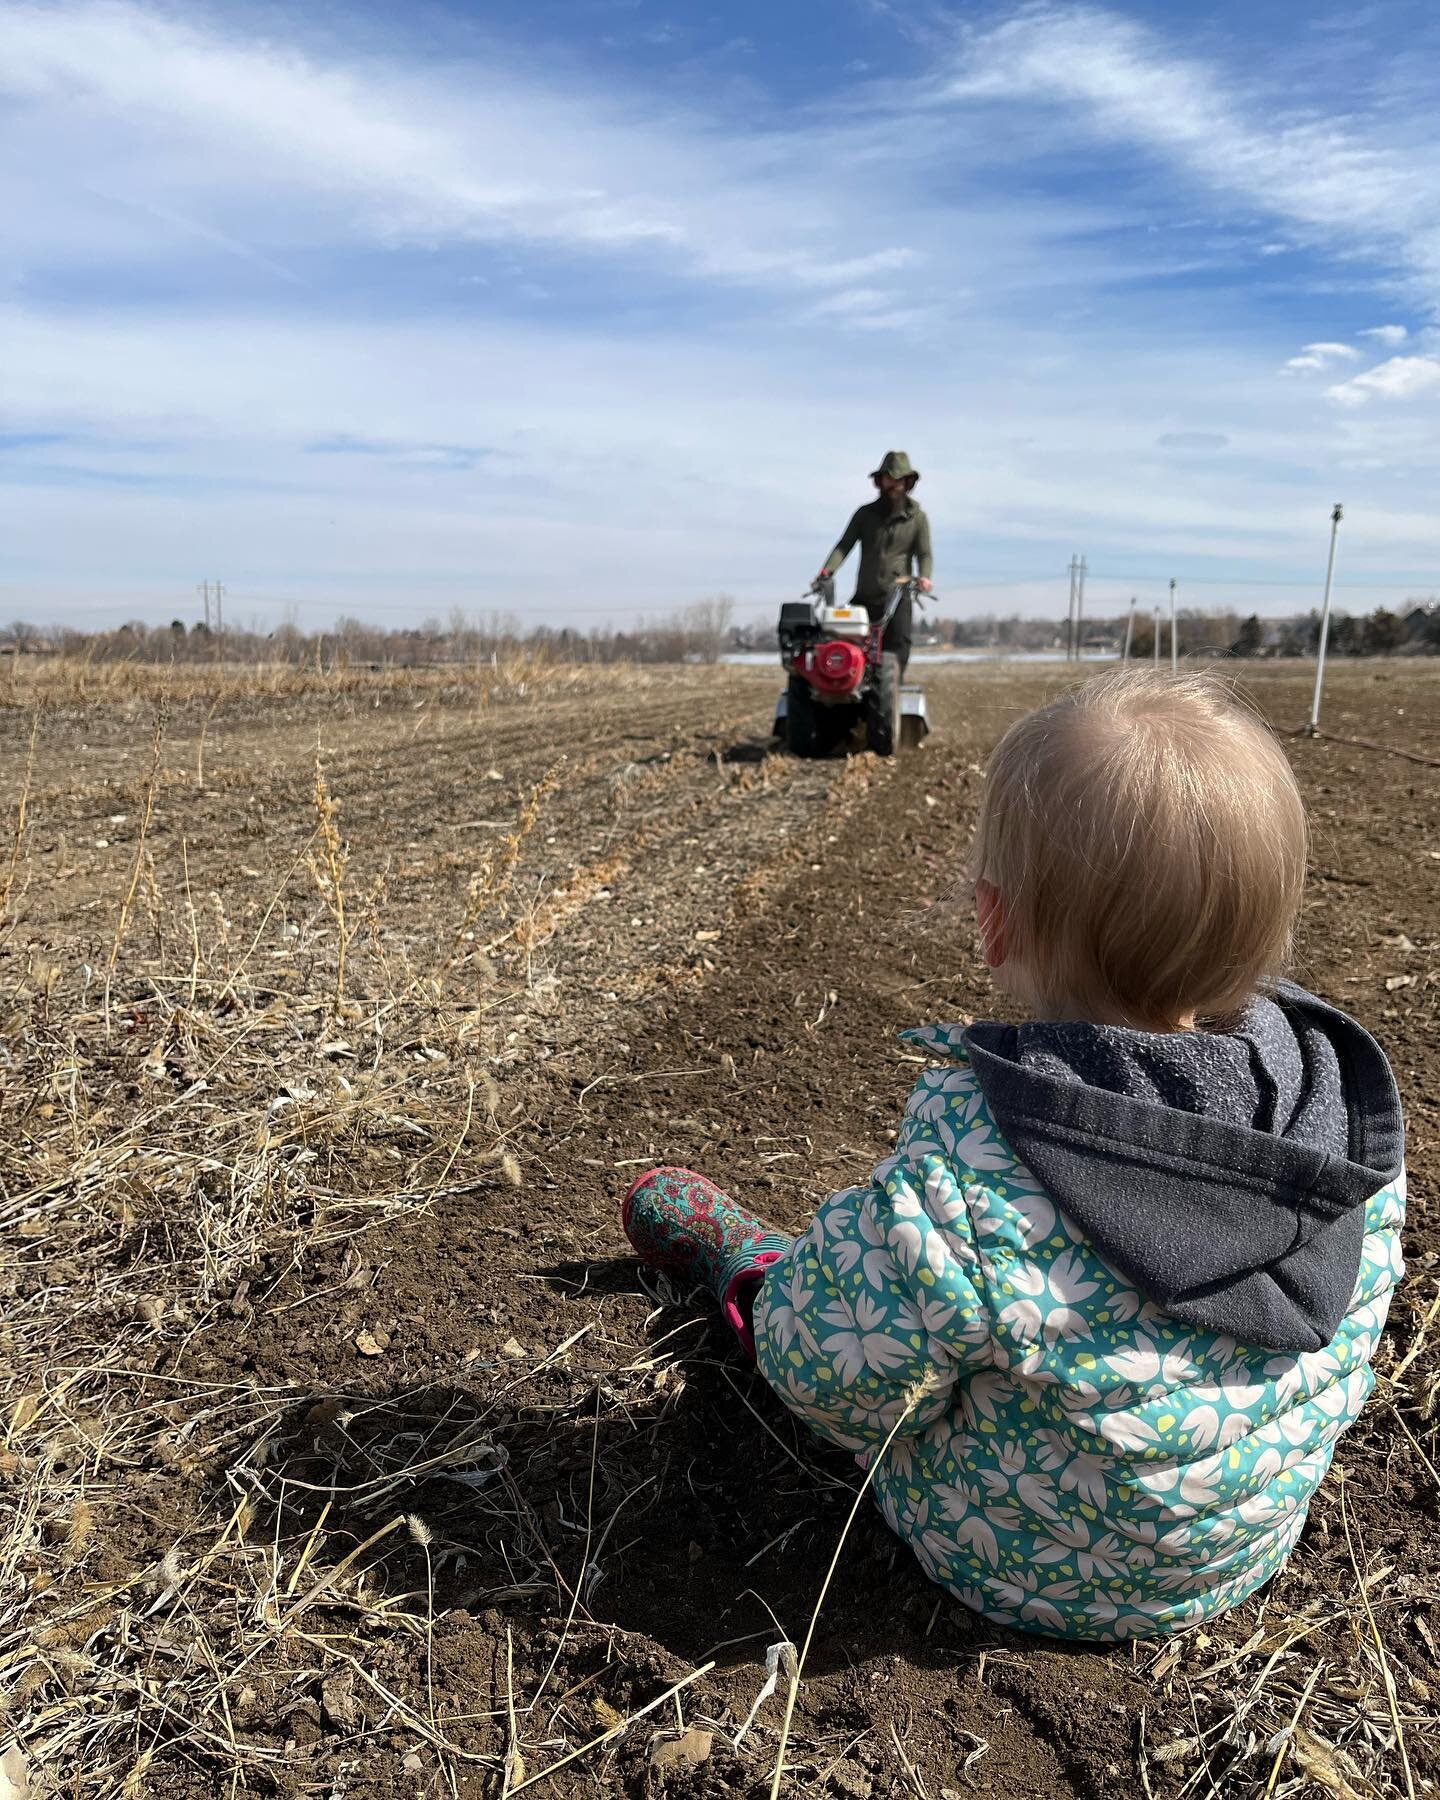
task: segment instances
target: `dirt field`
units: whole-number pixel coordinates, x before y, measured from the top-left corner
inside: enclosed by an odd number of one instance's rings
[[[178,679],[154,739],[159,678],[46,675],[47,708],[0,699],[0,1291],[6,1435],[0,1457],[0,1684],[33,1794],[396,1796],[769,1793],[787,1681],[752,1714],[771,1645],[802,1642],[856,1490],[853,1467],[811,1442],[729,1352],[709,1316],[642,1285],[617,1227],[617,1199],[637,1169],[662,1158],[704,1168],[786,1228],[883,1155],[916,1070],[895,1029],[993,1008],[953,887],[991,743],[1064,673],[947,667],[928,677],[936,734],[920,754],[801,765],[772,752],[770,670],[486,671],[471,678]],[[1440,1784],[1437,1101],[1440,767],[1345,743],[1289,739],[1316,828],[1299,975],[1373,1028],[1392,1054],[1409,1116],[1409,1277],[1392,1313],[1376,1394],[1317,1501],[1294,1561],[1258,1600],[1185,1640],[1104,1651],[1068,1650],[989,1627],[943,1596],[862,1507],[821,1611],[790,1734],[786,1795],[1415,1796]],[[1409,663],[1335,668],[1326,725],[1440,760],[1440,671]],[[1309,672],[1262,668],[1252,690],[1282,728],[1305,718]]]

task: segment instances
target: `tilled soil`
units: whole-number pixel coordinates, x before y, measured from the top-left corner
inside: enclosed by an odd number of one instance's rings
[[[956,884],[988,750],[1008,722],[1064,680],[1064,673],[944,667],[927,676],[935,733],[919,754],[796,764],[769,744],[770,671],[696,668],[523,696],[478,712],[459,700],[258,715],[224,708],[206,725],[204,788],[190,779],[204,714],[172,720],[151,846],[233,907],[268,892],[311,832],[307,784],[318,729],[355,872],[371,881],[388,862],[382,929],[393,954],[417,957],[456,915],[478,843],[511,827],[527,790],[557,770],[516,872],[530,929],[494,949],[496,1116],[522,1185],[463,1149],[425,1215],[250,1272],[243,1304],[172,1346],[165,1378],[277,1395],[264,1457],[282,1504],[255,1525],[319,1568],[397,1524],[316,1598],[306,1630],[349,1669],[343,1705],[315,1650],[273,1641],[231,1685],[228,1730],[271,1755],[236,1788],[221,1747],[150,1762],[143,1792],[498,1795],[610,1730],[703,1667],[676,1696],[534,1787],[540,1795],[768,1792],[786,1682],[734,1744],[763,1684],[769,1647],[803,1641],[854,1498],[854,1468],[812,1442],[731,1353],[706,1310],[643,1284],[618,1230],[617,1201],[635,1172],[660,1159],[702,1168],[784,1229],[802,1228],[818,1199],[883,1157],[917,1068],[897,1029],[995,1009]],[[1424,1333],[1436,1286],[1438,768],[1349,742],[1287,738],[1313,817],[1316,846],[1297,974],[1373,1028],[1392,1055],[1409,1118],[1409,1278],[1392,1314],[1375,1401],[1344,1446],[1295,1558],[1263,1596],[1183,1642],[1073,1650],[990,1627],[941,1594],[862,1505],[825,1594],[791,1729],[786,1792],[849,1796],[1398,1793],[1437,1781],[1436,1352]],[[30,945],[100,966],[132,849],[134,787],[148,751],[134,719],[88,714],[82,754],[63,720],[47,724],[36,762]],[[1328,730],[1440,759],[1440,671],[1399,664],[1335,670],[1326,706]],[[118,1585],[206,1512],[223,1518],[219,1484],[151,1467],[116,1481],[91,1578]],[[1305,717],[1308,672],[1260,669],[1251,690],[1282,729]],[[483,1448],[446,1461],[457,1438]]]

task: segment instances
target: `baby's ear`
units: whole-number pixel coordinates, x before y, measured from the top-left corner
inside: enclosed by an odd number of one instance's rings
[[[975,884],[975,906],[985,960],[990,969],[998,968],[1006,961],[1008,953],[1005,913],[1001,895],[994,885],[981,878]]]

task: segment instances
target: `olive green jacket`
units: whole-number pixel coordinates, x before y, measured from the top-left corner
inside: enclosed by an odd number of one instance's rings
[[[878,499],[858,508],[824,564],[823,574],[834,574],[857,543],[861,547],[855,600],[864,603],[884,600],[896,582],[906,580],[913,571],[925,579],[931,576],[933,563],[928,517],[912,499],[899,512],[892,512],[884,499]]]

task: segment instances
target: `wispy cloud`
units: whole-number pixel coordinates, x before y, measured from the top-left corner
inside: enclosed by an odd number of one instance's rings
[[[725,589],[762,611],[814,566],[884,447],[900,443],[920,465],[951,605],[1049,605],[1076,543],[1113,566],[1307,571],[1342,469],[1351,555],[1440,563],[1440,449],[1426,407],[1399,404],[1427,387],[1429,354],[1393,357],[1408,328],[1362,321],[1406,316],[1393,282],[1400,265],[1421,318],[1427,127],[1326,115],[1235,73],[1109,11],[1043,6],[968,35],[950,15],[929,13],[924,44],[887,25],[889,54],[801,104],[760,27],[745,106],[653,79],[657,49],[635,79],[462,31],[445,43],[442,8],[422,32],[401,11],[360,52],[293,9],[279,38],[247,24],[246,0],[204,15],[182,0],[0,0],[0,205],[7,220],[0,306],[6,463],[28,484],[0,525],[24,608],[38,592],[99,594],[148,581],[159,608],[217,567],[238,596],[293,596],[317,607],[513,606],[590,620]],[[1265,286],[1265,305],[1251,307],[1244,270]]]
[[[1189,452],[1213,452],[1226,448],[1231,440],[1225,433],[1197,431],[1174,431],[1161,434],[1155,441],[1158,448]]]
[[[1440,356],[1402,356],[1392,358],[1326,390],[1328,397],[1348,407],[1360,407],[1374,399],[1409,400],[1440,390]]]
[[[21,114],[26,137],[58,171],[83,163],[103,174],[96,196],[147,211],[158,223],[213,242],[293,281],[293,268],[252,248],[246,228],[262,194],[309,249],[342,244],[428,249],[443,243],[518,244],[604,255],[643,255],[660,267],[776,290],[837,291],[912,267],[916,250],[897,238],[851,256],[843,191],[784,141],[716,129],[713,121],[681,118],[637,93],[613,97],[491,58],[457,69],[364,62],[328,66],[301,50],[235,34],[124,0],[85,0],[77,5],[10,4],[0,9],[0,88]],[[202,170],[209,219],[199,221],[181,201]]]
[[[1408,119],[1398,124],[1357,110],[1325,117],[1303,103],[1284,105],[1253,76],[1222,72],[1115,10],[1041,4],[967,38],[940,92],[950,100],[1032,100],[1066,108],[1072,120],[1099,136],[1139,145],[1213,190],[1241,197],[1315,241],[1343,245],[1349,254],[1389,255],[1412,274],[1425,305],[1440,310],[1440,146],[1433,135],[1416,139]]]
[[[1361,359],[1361,353],[1354,346],[1344,343],[1323,341],[1305,345],[1299,354],[1290,358],[1284,363],[1282,372],[1291,373],[1313,372],[1324,369],[1338,361],[1356,361]]]
[[[101,3],[67,7],[10,6],[0,16],[0,80],[13,98],[81,118],[97,136],[111,123],[146,117],[167,126],[174,140],[230,147],[220,175],[237,155],[246,159],[252,183],[268,174],[365,207],[350,223],[377,234],[423,237],[438,230],[620,242],[680,236],[679,222],[647,207],[639,193],[615,198],[578,174],[584,151],[606,135],[603,121],[571,120],[572,156],[543,152],[547,120],[517,121],[513,99],[470,111],[463,125],[441,105],[423,108],[420,95],[355,72],[321,68],[301,54],[227,39],[194,24],[134,5]]]
[[[478,446],[453,444],[412,443],[341,436],[317,441],[304,447],[308,454],[324,456],[353,456],[379,459],[389,465],[402,468],[470,470],[491,452]]]

